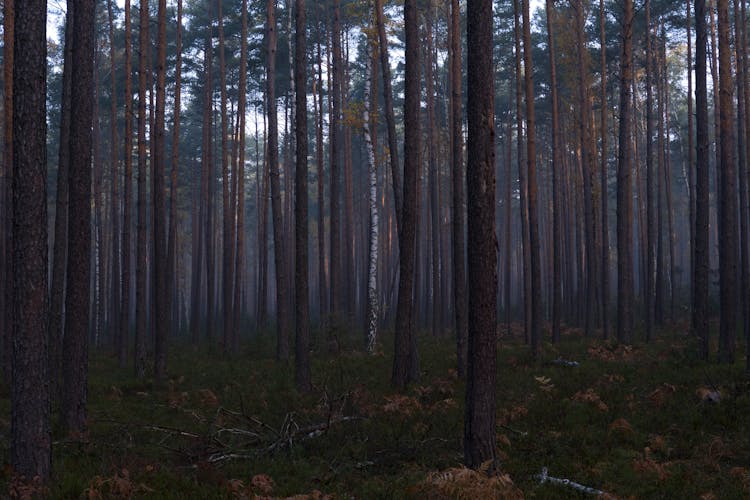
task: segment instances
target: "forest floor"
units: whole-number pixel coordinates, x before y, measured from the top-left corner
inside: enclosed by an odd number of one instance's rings
[[[489,475],[462,469],[463,383],[456,378],[453,340],[420,337],[421,381],[402,394],[390,388],[391,358],[389,350],[373,357],[347,348],[332,354],[324,348],[313,354],[314,393],[300,396],[293,387],[293,366],[275,363],[271,337],[248,342],[230,358],[185,346],[173,346],[169,361],[170,381],[159,388],[151,380],[136,381],[131,370],[119,369],[113,356],[93,354],[90,369],[90,431],[83,441],[65,439],[55,430],[53,480],[43,495],[55,498],[252,498],[259,497],[336,498],[564,498],[584,496],[569,485],[538,481],[544,467],[550,476],[567,479],[620,498],[750,498],[750,379],[745,375],[744,361],[728,367],[696,361],[694,343],[682,333],[670,333],[651,343],[629,346],[583,339],[578,331],[568,331],[559,345],[544,344],[543,360],[534,363],[521,339],[500,335],[497,394],[497,441],[502,471]],[[2,491],[17,495],[23,489],[10,481],[7,464],[0,476]],[[0,418],[2,456],[8,458],[9,420]],[[8,387],[0,387],[0,411],[9,415]],[[393,338],[385,336],[383,344],[389,346]]]

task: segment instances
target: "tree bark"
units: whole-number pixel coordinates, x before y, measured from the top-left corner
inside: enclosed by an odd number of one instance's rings
[[[729,38],[730,27],[729,23],[728,0],[717,0],[719,49],[720,141],[720,161],[719,165],[721,185],[721,219],[719,240],[720,266],[720,312],[719,363],[734,363],[737,323],[737,229],[737,207],[736,174],[733,147],[733,120],[732,116],[733,82],[731,64],[731,48]]]
[[[376,123],[371,116],[372,101],[371,96],[371,83],[374,70],[371,54],[377,46],[374,41],[368,38],[367,43],[366,68],[364,83],[365,84],[363,101],[364,105],[363,122],[364,136],[367,153],[369,190],[369,239],[367,289],[368,293],[367,310],[367,340],[366,347],[369,354],[374,354],[376,348],[379,308],[377,278],[377,272],[379,241],[379,220],[377,202],[377,169],[371,131]]]
[[[244,284],[245,264],[245,177],[246,131],[247,69],[248,30],[247,7],[247,0],[242,0],[241,25],[240,72],[238,94],[239,132],[239,153],[237,165],[237,201],[236,210],[237,214],[236,231],[236,254],[234,292],[234,321],[235,329],[233,347],[238,348],[240,322],[241,322],[243,309],[242,304],[242,296]]]
[[[130,0],[125,0],[125,86],[124,109],[125,128],[124,133],[124,166],[123,195],[123,226],[122,249],[122,281],[120,330],[118,336],[118,363],[121,369],[126,366],[129,348],[130,312],[131,259],[132,255],[131,237],[132,201],[132,84],[132,36]]]
[[[457,370],[461,378],[466,375],[468,323],[468,304],[465,259],[465,232],[464,185],[466,181],[463,158],[463,140],[461,88],[462,84],[461,59],[461,18],[459,0],[451,0],[452,51],[451,66],[451,126],[452,142],[453,222],[452,233],[453,275],[457,360]]]
[[[49,339],[50,365],[50,382],[52,386],[52,397],[55,398],[58,394],[62,356],[63,326],[63,308],[65,297],[67,252],[69,189],[69,171],[72,78],[73,20],[74,2],[70,2],[66,16],[63,79],[60,126],[60,142],[58,154],[57,186],[55,214],[52,278],[50,294]]]
[[[231,348],[230,341],[231,332],[233,328],[232,321],[233,316],[232,311],[233,286],[232,265],[234,259],[233,252],[234,248],[232,235],[234,223],[234,217],[230,202],[230,173],[228,153],[229,149],[228,140],[229,119],[227,112],[227,92],[224,23],[222,5],[224,0],[217,0],[217,17],[218,21],[220,90],[221,126],[221,144],[222,150],[221,154],[223,223],[222,246],[223,251],[222,262],[222,343],[224,354],[228,354]]]
[[[523,286],[524,333],[526,341],[530,342],[532,307],[531,276],[531,256],[529,234],[528,189],[528,184],[526,164],[526,154],[524,146],[523,88],[521,68],[522,55],[521,46],[522,27],[520,19],[522,15],[521,11],[520,0],[514,0],[514,31],[515,53],[515,74],[517,153],[520,193],[519,199],[521,215],[522,274]]]
[[[477,468],[489,460],[491,468],[496,467],[496,445],[495,397],[497,344],[496,337],[497,245],[495,234],[494,110],[494,79],[492,57],[492,37],[493,27],[492,2],[488,0],[474,0],[468,2],[467,17],[468,99],[467,106],[468,132],[467,190],[468,194],[468,265],[469,291],[468,366],[464,424],[464,462],[468,467]]]
[[[541,344],[541,326],[543,321],[541,277],[540,242],[538,224],[537,201],[536,160],[536,134],[534,93],[532,65],[532,54],[530,26],[529,0],[523,0],[523,38],[525,89],[527,132],[527,154],[526,158],[528,181],[529,240],[529,244],[531,256],[531,311],[530,334],[532,353],[536,359],[540,354]]]
[[[38,476],[44,483],[49,479],[51,466],[50,394],[47,373],[47,318],[48,314],[47,279],[46,118],[46,3],[41,0],[29,0],[15,3],[6,0],[4,11],[6,17],[5,26],[13,34],[12,111],[13,171],[12,175],[13,211],[12,247],[13,283],[12,316],[13,330],[11,404],[11,463],[15,472],[29,480]],[[6,130],[6,140],[11,132]],[[6,96],[6,104],[11,100]],[[6,151],[6,159],[11,153]]]
[[[112,280],[109,292],[111,300],[109,327],[114,336],[115,353],[119,342],[117,338],[120,332],[119,324],[120,320],[120,293],[122,276],[120,270],[120,217],[119,184],[120,179],[119,162],[119,146],[117,116],[117,73],[115,49],[114,18],[112,0],[107,0],[109,32],[111,85],[110,108],[110,147],[111,179],[111,195],[110,216],[112,241],[111,254],[111,274]]]
[[[174,310],[173,298],[179,297],[178,291],[176,254],[178,215],[177,208],[178,186],[178,173],[180,158],[180,129],[182,57],[182,25],[183,5],[182,0],[177,0],[176,51],[174,95],[171,166],[170,210],[167,249],[167,270],[166,285],[168,289],[166,293],[166,309],[171,315]],[[174,325],[170,325],[168,335],[173,336],[175,332]],[[197,230],[194,226],[193,231]]]
[[[63,396],[61,404],[62,423],[69,435],[79,439],[86,432],[87,422],[88,344],[89,339],[91,239],[92,124],[93,110],[95,31],[95,0],[80,0],[75,3],[73,12],[74,24],[72,60],[76,61],[72,71],[71,107],[77,111],[71,116],[70,143],[70,163],[68,247],[68,269],[76,269],[67,279],[65,329],[63,344]]]
[[[146,56],[149,46],[148,39],[148,25],[149,21],[148,0],[141,0],[140,5],[139,68],[138,139],[138,222],[136,280],[136,321],[135,344],[135,371],[137,378],[141,379],[145,377],[146,362],[146,344],[148,311],[146,294],[147,272],[147,232],[146,209],[147,198],[146,187],[147,154],[146,133],[146,125],[148,118],[146,114],[146,83],[148,70]]]
[[[600,108],[601,116],[600,120],[601,138],[601,192],[602,202],[601,206],[602,220],[601,286],[602,312],[602,338],[607,339],[609,335],[609,233],[608,200],[608,124],[607,113],[608,109],[607,100],[607,66],[606,43],[606,15],[604,7],[604,0],[600,0],[599,4],[600,16],[601,66],[601,89]]]
[[[632,183],[631,179],[632,159],[632,122],[631,118],[632,106],[632,77],[633,73],[632,60],[633,12],[633,0],[625,0],[622,23],[622,45],[620,66],[620,106],[619,129],[617,208],[618,264],[618,316],[617,337],[620,342],[632,342],[633,292],[633,273],[632,224],[633,211],[632,206]]]
[[[696,87],[696,215],[694,237],[694,269],[692,297],[693,301],[693,332],[700,340],[699,352],[701,359],[707,360],[709,351],[709,271],[710,267],[709,246],[709,213],[710,209],[709,172],[708,98],[706,69],[707,53],[706,0],[695,0],[694,7],[696,26],[696,55],[695,59]]]
[[[342,108],[341,97],[342,77],[341,56],[341,41],[340,0],[334,0],[333,6],[332,53],[333,71],[332,88],[328,90],[332,98],[332,103],[330,127],[330,145],[329,149],[331,182],[330,197],[330,253],[330,301],[332,321],[335,326],[339,320],[342,306],[341,301],[343,282],[341,274],[341,263],[342,259],[341,250],[341,210],[340,205],[341,173],[339,143],[341,139],[340,124]]]
[[[154,374],[157,382],[163,382],[166,376],[166,362],[167,358],[166,347],[170,314],[168,295],[172,291],[167,286],[167,260],[165,181],[166,150],[165,146],[166,66],[166,0],[158,0],[157,25],[157,43],[155,133],[155,149],[152,159],[152,189],[154,221],[153,230],[154,263],[153,268],[153,299],[155,319],[154,344]]]
[[[310,348],[309,319],[308,249],[308,193],[307,176],[308,172],[307,83],[307,54],[306,9],[305,0],[295,0],[296,23],[294,67],[296,118],[295,135],[296,149],[295,196],[295,308],[296,328],[295,351],[295,380],[298,391],[307,393],[312,389],[309,354]]]
[[[414,296],[417,204],[418,174],[420,162],[420,119],[419,112],[420,90],[418,7],[416,0],[405,0],[404,11],[406,45],[405,50],[404,151],[404,170],[403,201],[399,239],[399,266],[400,272],[396,324],[393,373],[392,382],[395,387],[403,389],[411,382],[416,381],[419,375],[418,360],[416,355],[415,336],[412,320],[414,312]]]
[[[559,171],[562,167],[560,156],[560,133],[558,101],[558,93],[555,42],[553,28],[553,13],[554,5],[552,0],[546,0],[547,39],[549,48],[552,127],[552,181],[553,215],[552,228],[553,232],[552,241],[553,266],[552,279],[552,336],[553,342],[559,342],[561,337],[561,303],[562,299],[561,278],[561,228],[560,187]]]
[[[317,233],[318,250],[319,320],[321,326],[325,324],[325,319],[328,314],[328,282],[326,272],[325,227],[325,192],[323,131],[324,123],[323,97],[322,58],[320,36],[319,34],[316,45],[318,73],[317,71],[317,95],[315,96],[316,130],[317,181],[317,200],[318,204]],[[320,23],[316,23],[318,29],[322,29]],[[313,82],[313,89],[315,89],[315,82]]]
[[[274,254],[276,268],[277,328],[277,360],[283,361],[289,358],[289,323],[286,269],[287,264],[284,251],[281,205],[281,194],[278,152],[278,131],[275,89],[276,67],[276,51],[277,41],[275,11],[276,7],[275,0],[268,0],[267,9],[267,81],[268,121],[269,126],[268,137],[268,152],[271,188],[271,197],[273,217]]]
[[[383,79],[384,102],[388,135],[388,145],[391,168],[391,175],[396,211],[397,230],[400,235],[401,228],[401,218],[403,202],[403,194],[398,153],[398,139],[395,120],[393,100],[392,79],[388,51],[388,42],[385,30],[385,24],[383,10],[383,0],[375,0],[375,10]]]

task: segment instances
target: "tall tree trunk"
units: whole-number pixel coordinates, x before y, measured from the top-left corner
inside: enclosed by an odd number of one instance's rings
[[[561,279],[561,228],[560,187],[559,171],[562,167],[560,155],[560,133],[558,101],[555,42],[553,28],[553,12],[554,6],[552,0],[546,0],[547,37],[549,49],[552,122],[552,180],[553,216],[552,257],[553,261],[552,284],[552,337],[554,342],[559,342],[561,337],[561,302],[562,298]]]
[[[131,311],[130,303],[131,267],[132,247],[131,243],[132,193],[132,74],[132,36],[130,0],[125,0],[125,81],[124,114],[125,123],[124,138],[124,164],[123,195],[123,226],[122,249],[122,281],[120,330],[118,337],[118,364],[122,369],[126,366],[128,354]]]
[[[173,297],[179,297],[178,290],[176,254],[178,215],[177,208],[178,186],[178,173],[180,158],[180,132],[181,90],[182,60],[182,19],[183,7],[182,0],[177,1],[176,47],[175,80],[172,140],[171,169],[170,208],[167,250],[167,271],[166,284],[167,288],[165,309],[171,314],[174,310]],[[169,335],[173,336],[175,332],[174,326],[169,326]],[[193,231],[197,230],[194,226]],[[179,321],[177,325],[179,330]]]
[[[65,293],[67,253],[69,187],[69,170],[72,76],[73,22],[74,2],[70,2],[66,16],[63,79],[60,126],[60,142],[58,154],[57,189],[56,197],[52,277],[50,296],[50,313],[49,320],[50,382],[52,386],[52,397],[56,398],[58,394],[62,356],[63,326],[63,309]]]
[[[147,159],[146,154],[146,124],[148,119],[146,113],[146,82],[148,69],[146,59],[146,53],[149,47],[148,38],[148,27],[149,19],[148,0],[140,0],[139,69],[138,138],[138,222],[136,280],[136,321],[135,344],[135,375],[140,379],[145,378],[146,360],[146,343],[148,310],[146,293],[147,267],[147,236],[146,205],[147,201],[146,182]]]
[[[427,97],[427,106],[428,168],[429,178],[428,182],[431,237],[431,272],[432,280],[431,327],[433,336],[440,335],[440,318],[441,306],[440,302],[441,234],[439,198],[439,170],[437,157],[439,144],[435,104],[435,62],[433,58],[434,51],[433,34],[433,5],[428,5],[425,14],[426,50],[425,65],[425,78]]]
[[[12,245],[13,223],[13,193],[12,189],[13,165],[13,75],[14,31],[14,0],[5,0],[3,8],[3,45],[4,49],[3,62],[4,87],[3,96],[3,174],[4,184],[0,196],[4,201],[4,208],[0,216],[5,224],[0,237],[3,241],[3,263],[0,275],[3,279],[0,300],[2,304],[0,311],[0,327],[2,327],[2,358],[3,372],[6,383],[11,383],[12,376],[12,362],[13,308],[14,299],[13,290],[13,254]]]
[[[4,10],[6,20],[4,26],[13,36],[12,110],[13,170],[12,176],[13,210],[12,248],[13,284],[12,308],[13,328],[11,403],[11,463],[15,472],[30,479],[38,476],[44,483],[49,479],[51,467],[50,395],[47,373],[47,318],[48,314],[47,281],[46,123],[45,119],[46,101],[46,3],[41,0],[29,0],[15,3],[6,0]],[[6,150],[6,159],[12,154]],[[11,132],[6,130],[6,140]],[[6,105],[10,101],[6,93]]]
[[[468,324],[468,299],[466,289],[467,284],[465,262],[465,229],[464,192],[465,174],[463,158],[463,142],[461,88],[461,18],[459,0],[451,0],[452,53],[451,64],[451,105],[452,165],[452,177],[453,197],[452,204],[453,216],[452,239],[453,267],[453,278],[456,338],[457,346],[457,365],[459,376],[464,377],[466,373]]]
[[[341,300],[343,281],[341,274],[341,227],[340,186],[341,182],[340,151],[341,130],[340,123],[342,111],[341,95],[342,81],[342,72],[340,4],[340,0],[333,0],[333,27],[331,35],[332,41],[332,60],[333,64],[332,77],[332,88],[328,91],[332,98],[331,120],[329,127],[330,145],[329,149],[331,181],[330,200],[330,253],[330,300],[332,321],[335,325],[340,319],[341,309]]]
[[[532,302],[531,281],[531,256],[529,236],[528,186],[526,163],[526,153],[524,149],[523,100],[523,88],[521,68],[522,55],[521,48],[522,25],[520,19],[521,15],[521,0],[514,0],[514,31],[515,53],[515,74],[517,137],[517,156],[519,176],[521,214],[522,274],[523,284],[524,334],[527,342],[530,342],[532,312],[531,311]]]
[[[247,0],[242,0],[241,10],[241,35],[240,68],[238,96],[239,132],[239,152],[237,166],[237,192],[236,209],[237,213],[236,232],[236,254],[234,292],[234,316],[233,323],[235,327],[233,346],[237,350],[239,341],[239,330],[243,311],[242,302],[245,268],[245,181],[246,127],[247,71],[248,28],[247,9]]]
[[[542,310],[540,243],[537,208],[535,109],[532,64],[532,53],[530,25],[529,0],[523,0],[523,39],[526,113],[527,127],[527,158],[529,227],[529,245],[531,256],[531,312],[530,337],[533,356],[538,357],[540,353],[541,343],[541,326],[544,320]]]
[[[307,177],[308,171],[307,84],[307,54],[306,9],[305,0],[295,0],[296,25],[294,66],[296,118],[295,134],[296,149],[295,196],[295,308],[296,328],[295,351],[295,380],[297,389],[301,392],[308,392],[312,389],[309,353],[310,348],[309,319],[308,249],[308,192]]]
[[[278,152],[278,132],[275,90],[276,66],[276,51],[277,41],[275,11],[276,7],[275,0],[268,0],[267,9],[267,85],[268,119],[269,128],[268,135],[268,152],[271,188],[271,196],[273,216],[274,258],[276,267],[277,329],[277,350],[276,355],[278,360],[287,360],[289,356],[289,327],[288,300],[286,270],[287,263],[284,252],[283,231],[283,219],[281,211],[281,194]]]
[[[497,342],[496,337],[497,245],[495,234],[494,109],[494,79],[492,57],[492,2],[488,0],[475,0],[468,3],[467,20],[468,98],[467,106],[468,134],[467,184],[468,188],[468,262],[469,288],[468,367],[464,424],[464,462],[468,467],[477,468],[489,460],[495,468],[496,450],[495,391]]]
[[[586,337],[592,337],[595,326],[595,314],[597,299],[597,274],[596,241],[597,235],[594,197],[593,192],[593,177],[590,129],[590,108],[588,90],[588,55],[584,40],[585,32],[585,6],[583,0],[576,0],[575,4],[576,26],[576,53],[578,69],[577,73],[579,143],[583,182],[584,211],[586,268],[585,273],[586,279],[585,290],[585,320],[584,327]]]
[[[91,238],[91,192],[92,134],[95,33],[95,0],[80,0],[74,3],[74,26],[72,59],[76,62],[72,70],[72,80],[71,107],[77,111],[71,116],[70,145],[68,255],[67,267],[77,271],[67,276],[65,334],[63,342],[63,395],[61,405],[61,415],[64,428],[72,436],[80,438],[86,430],[87,421],[88,343],[89,338]],[[18,137],[27,137],[17,129]],[[17,59],[15,70],[19,71]],[[38,83],[43,90],[44,83]],[[18,96],[18,88],[13,95]]]
[[[393,100],[392,79],[388,51],[388,40],[386,35],[383,8],[383,0],[375,0],[375,12],[377,27],[383,79],[384,102],[388,134],[388,145],[391,168],[391,173],[396,212],[396,221],[399,234],[401,230],[401,218],[403,202],[403,194],[398,153],[398,140],[396,129]]]
[[[709,273],[710,265],[709,242],[709,213],[710,209],[709,172],[708,102],[706,69],[707,51],[706,10],[705,0],[695,0],[694,7],[696,23],[696,55],[695,62],[696,84],[696,224],[694,232],[694,269],[692,297],[693,301],[693,332],[701,339],[699,352],[702,359],[707,360],[709,348]]]
[[[214,184],[215,180],[213,150],[213,138],[214,134],[213,119],[213,18],[211,14],[211,2],[208,1],[208,15],[209,23],[207,37],[205,44],[206,69],[204,115],[203,131],[204,137],[204,152],[205,186],[203,190],[205,216],[204,235],[204,251],[206,258],[206,307],[205,330],[204,335],[211,344],[214,340],[215,316],[215,274],[214,267],[215,261],[214,257],[215,243],[214,236],[215,232],[214,225],[214,197],[215,193]]]
[[[418,174],[420,162],[420,121],[419,112],[420,90],[418,8],[416,0],[405,0],[404,9],[405,35],[405,55],[404,146],[404,169],[403,202],[399,238],[400,268],[392,384],[402,390],[411,382],[418,379],[419,372],[415,346],[415,334],[412,321],[414,310],[414,296],[416,235],[418,186]]]
[[[232,236],[234,223],[234,217],[230,200],[230,174],[228,153],[229,149],[228,138],[227,92],[225,50],[224,21],[222,6],[224,0],[217,0],[217,10],[219,45],[220,98],[221,118],[221,152],[223,225],[222,244],[223,253],[222,262],[222,311],[223,315],[222,324],[222,344],[224,353],[227,354],[231,348],[230,341],[231,332],[233,328],[232,321],[233,274],[232,269],[234,245]]]
[[[746,102],[745,85],[746,78],[744,64],[744,37],[745,28],[742,19],[739,0],[734,0],[733,4],[734,12],[735,60],[737,75],[736,79],[737,93],[737,156],[740,203],[739,207],[740,219],[741,276],[740,283],[741,291],[739,295],[742,313],[743,333],[745,338],[750,338],[750,299],[747,294],[750,290],[750,277],[749,273],[750,259],[750,252],[748,248],[748,179],[745,119]]]
[[[368,293],[367,308],[367,342],[366,347],[369,354],[374,354],[376,348],[379,308],[377,280],[378,251],[379,247],[379,220],[377,202],[377,167],[371,131],[375,128],[376,122],[371,114],[372,103],[371,94],[371,84],[375,70],[372,54],[377,47],[375,40],[368,38],[367,43],[366,70],[365,76],[363,125],[365,142],[367,151],[369,195],[369,240],[367,289]]]
[[[112,228],[112,249],[111,254],[112,264],[112,286],[109,292],[112,302],[110,312],[111,317],[110,328],[114,336],[115,346],[119,345],[117,338],[120,332],[119,324],[120,318],[120,294],[122,277],[120,271],[120,219],[119,182],[120,178],[117,113],[117,80],[114,29],[114,18],[112,0],[108,0],[107,4],[109,28],[111,86],[110,107],[110,147],[111,179],[111,205],[110,216]]]
[[[259,265],[258,316],[258,323],[261,328],[265,328],[267,324],[268,268],[268,246],[267,242],[268,232],[268,202],[269,180],[268,155],[268,140],[267,142],[268,130],[266,124],[266,113],[264,113],[264,134],[266,138],[264,142],[264,151],[262,169],[262,174],[258,174],[262,180],[260,190],[260,198],[259,202],[260,210],[259,232],[258,243]]]
[[[609,227],[608,204],[608,126],[607,113],[608,109],[607,100],[607,66],[606,43],[606,15],[604,7],[604,0],[599,0],[600,20],[601,60],[601,89],[600,108],[601,116],[600,120],[601,138],[601,192],[602,202],[601,206],[602,222],[601,285],[602,313],[602,337],[606,340],[609,336]]]
[[[620,106],[619,129],[617,207],[618,265],[618,316],[617,337],[620,342],[632,342],[633,306],[633,251],[632,246],[633,234],[632,183],[631,178],[632,156],[632,77],[633,73],[632,60],[633,12],[633,0],[625,0],[622,23],[622,48],[620,66]]]
[[[647,229],[646,252],[647,256],[645,293],[646,316],[645,320],[646,330],[646,340],[650,340],[653,336],[653,332],[655,320],[656,300],[656,283],[654,279],[656,271],[656,257],[655,250],[657,238],[657,228],[656,219],[657,215],[654,211],[655,183],[656,179],[653,163],[653,86],[652,76],[653,70],[653,55],[650,11],[651,13],[650,0],[646,0],[645,4],[646,32],[646,132],[646,216],[649,222]]]
[[[328,314],[328,282],[326,274],[325,227],[325,192],[323,131],[324,123],[322,66],[321,35],[322,28],[319,22],[315,22],[320,31],[316,43],[317,55],[317,93],[315,97],[316,131],[317,182],[317,199],[318,205],[317,228],[318,256],[318,269],[319,321],[322,327],[325,323],[325,319]],[[313,83],[314,95],[316,81]]]
[[[165,172],[166,154],[165,150],[166,60],[166,0],[159,0],[157,18],[157,70],[155,132],[155,150],[152,159],[152,188],[154,220],[153,233],[154,256],[153,275],[154,282],[153,297],[155,319],[154,346],[154,374],[157,382],[163,382],[166,375],[166,347],[170,309],[167,295],[171,293],[171,288],[167,288],[166,276],[168,263],[167,257],[165,185]]]
[[[733,133],[732,105],[733,85],[731,62],[731,48],[729,38],[730,25],[729,23],[728,0],[717,0],[719,48],[719,65],[720,125],[720,144],[721,214],[719,243],[720,261],[720,305],[721,309],[719,347],[719,363],[734,363],[737,323],[737,225],[737,206],[736,175],[732,137]]]
[[[689,195],[689,249],[690,275],[691,281],[695,274],[695,250],[694,246],[695,240],[696,215],[695,156],[694,116],[693,77],[694,66],[691,21],[691,0],[686,0],[686,23],[687,45],[687,103],[688,145],[687,176]],[[691,296],[690,304],[691,310],[693,304],[692,295]],[[689,292],[692,293],[692,286]]]

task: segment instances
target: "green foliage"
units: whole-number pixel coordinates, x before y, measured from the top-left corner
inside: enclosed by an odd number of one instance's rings
[[[628,346],[583,340],[571,331],[559,346],[545,346],[545,360],[534,364],[522,342],[504,339],[499,343],[497,429],[500,471],[470,471],[462,468],[463,383],[456,378],[452,342],[422,339],[422,381],[402,394],[389,388],[390,353],[369,356],[349,349],[344,338],[337,352],[325,353],[330,346],[320,340],[313,367],[315,391],[303,396],[294,391],[292,366],[273,362],[273,340],[264,336],[247,344],[229,360],[209,350],[176,345],[170,361],[171,379],[163,386],[133,379],[131,371],[118,369],[114,358],[96,353],[91,364],[89,433],[82,441],[54,435],[54,477],[47,493],[51,498],[241,498],[307,495],[299,498],[361,497],[516,498],[523,494],[549,499],[577,494],[549,482],[541,486],[535,477],[546,466],[551,476],[568,479],[618,496],[694,498],[711,493],[717,498],[739,498],[750,494],[750,473],[746,459],[750,454],[750,385],[740,366],[705,365],[694,359],[691,339],[676,334],[647,345]],[[0,478],[0,492],[22,491],[7,467]],[[0,389],[0,408],[8,415],[8,390]],[[10,421],[0,420],[1,431],[8,433]],[[7,440],[1,443],[6,462],[9,455]],[[579,361],[579,366],[567,366],[565,360]]]

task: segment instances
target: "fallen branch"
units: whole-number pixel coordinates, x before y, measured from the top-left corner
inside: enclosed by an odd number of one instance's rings
[[[605,492],[597,489],[586,486],[568,479],[552,477],[548,475],[548,469],[544,467],[540,475],[534,476],[539,480],[541,485],[548,482],[569,487],[581,492],[593,495],[601,496],[606,494]]]
[[[558,358],[550,362],[553,364],[564,366],[572,367],[576,367],[580,365],[580,363],[576,361],[567,360],[562,358],[563,357],[558,357]]]

